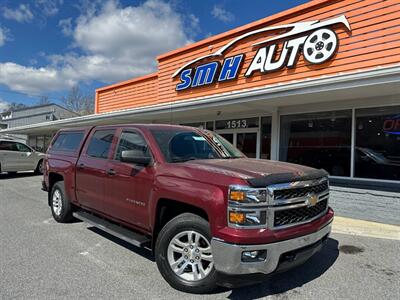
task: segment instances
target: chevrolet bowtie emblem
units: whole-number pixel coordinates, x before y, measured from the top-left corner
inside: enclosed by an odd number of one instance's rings
[[[318,201],[318,196],[316,194],[312,193],[313,194],[309,194],[306,203],[308,207],[311,207],[316,205]]]

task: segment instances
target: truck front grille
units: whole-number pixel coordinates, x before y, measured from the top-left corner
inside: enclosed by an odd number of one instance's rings
[[[297,225],[309,222],[320,217],[326,213],[328,209],[329,193],[329,184],[327,178],[323,178],[315,180],[287,183],[274,185],[267,187],[269,197],[269,225],[271,228],[280,229]]]
[[[316,217],[321,214],[326,210],[328,201],[327,199],[319,202],[314,206],[309,207],[305,206],[302,207],[283,210],[276,211],[274,217],[274,227],[278,227],[288,225],[292,225],[314,219]]]
[[[274,193],[274,200],[280,200],[297,198],[304,197],[311,193],[319,194],[327,190],[328,190],[328,182],[326,181],[319,184],[311,186],[296,188],[285,189],[275,190]]]

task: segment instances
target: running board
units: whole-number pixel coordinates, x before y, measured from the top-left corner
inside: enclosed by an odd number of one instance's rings
[[[144,247],[151,241],[145,236],[134,232],[121,226],[117,225],[106,220],[84,211],[78,211],[73,213],[74,217],[87,223],[99,229],[119,238],[135,246],[140,247]]]

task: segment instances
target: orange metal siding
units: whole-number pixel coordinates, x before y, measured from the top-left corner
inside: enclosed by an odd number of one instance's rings
[[[155,73],[122,83],[99,89],[96,92],[96,113],[100,113],[130,108],[137,106],[142,106],[157,102],[158,96],[158,75]]]
[[[333,75],[340,73],[372,68],[400,63],[400,0],[355,0],[325,1],[314,1],[282,13],[264,19],[168,53],[158,57],[159,62],[158,77],[151,77],[151,80],[137,81],[108,88],[106,87],[98,91],[97,110],[99,112],[142,106],[207,96],[275,84]],[[178,77],[172,80],[171,75],[182,65],[196,57],[209,54],[212,46],[211,51],[215,51],[236,37],[248,31],[268,26],[292,23],[309,20],[323,20],[336,17],[345,14],[353,31],[348,32],[342,27],[334,27],[339,39],[338,51],[332,59],[322,65],[311,65],[305,61],[301,55],[294,69],[284,69],[266,74],[255,73],[250,78],[245,78],[244,74],[259,47],[254,48],[251,44],[266,39],[266,34],[249,37],[227,51],[227,56],[245,53],[245,60],[237,80],[200,87],[176,92],[175,87],[179,81]]]

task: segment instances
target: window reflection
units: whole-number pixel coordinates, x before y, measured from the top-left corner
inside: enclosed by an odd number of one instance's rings
[[[324,168],[330,175],[339,176],[350,176],[351,146],[351,110],[346,110],[342,111],[338,111],[281,116],[280,149],[280,160],[295,163],[301,164],[317,168]]]
[[[355,164],[355,177],[394,180],[400,180],[400,106],[393,107],[360,109],[356,110],[356,135]]]

